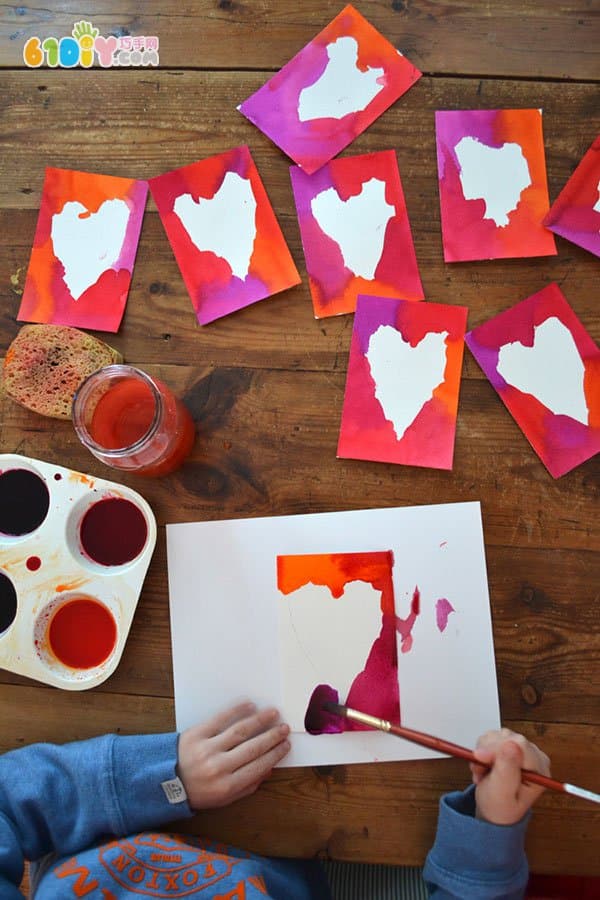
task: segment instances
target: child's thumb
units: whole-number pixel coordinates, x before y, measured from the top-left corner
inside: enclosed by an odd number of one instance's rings
[[[522,753],[520,747],[513,741],[508,740],[498,749],[492,769],[491,775],[497,783],[501,783],[502,789],[511,792],[517,793],[521,784]]]

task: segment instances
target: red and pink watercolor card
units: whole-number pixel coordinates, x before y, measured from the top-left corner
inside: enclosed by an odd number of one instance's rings
[[[351,344],[344,402],[337,454],[339,458],[353,458],[445,469],[452,469],[457,411],[465,332],[468,311],[466,307],[361,296],[357,307]]]
[[[337,17],[274,76],[238,107],[241,113],[260,129],[307,173],[312,174],[347,146],[421,77],[421,73],[352,6],[348,4]]]
[[[600,257],[600,135],[595,140],[564,187],[543,222],[550,230]]]
[[[58,324],[111,332],[118,331],[127,300],[147,195],[148,184],[144,181],[48,167],[46,171],[39,214],[23,296],[17,318],[21,321]]]
[[[468,333],[465,339],[473,355],[551,475],[556,478],[568,472],[600,451],[600,351],[568,303],[557,285],[552,284]]]
[[[542,112],[538,109],[514,110],[476,110],[438,111],[435,117],[443,247],[445,262],[553,255],[557,253],[553,236],[542,224],[549,206],[542,127]]]
[[[395,151],[389,150],[333,160],[313,175],[308,175],[297,167],[291,167],[290,172],[316,318],[354,312],[358,294],[372,294],[418,300],[424,298]]]
[[[249,150],[245,145],[150,179],[150,188],[200,324],[206,324],[299,283],[300,278]]]

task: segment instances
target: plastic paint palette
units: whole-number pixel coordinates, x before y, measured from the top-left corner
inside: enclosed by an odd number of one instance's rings
[[[156,522],[150,507],[139,494],[123,486],[31,458],[0,453],[0,668],[68,690],[82,690],[94,687],[110,676],[119,663],[156,540]]]

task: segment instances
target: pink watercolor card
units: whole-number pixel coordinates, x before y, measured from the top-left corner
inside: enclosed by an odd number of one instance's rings
[[[312,174],[347,146],[419,79],[422,74],[352,6],[348,4],[337,17],[274,76],[237,108],[307,173]]]
[[[299,283],[300,278],[249,150],[246,146],[241,146],[151,179],[150,188],[200,324],[206,324]]]
[[[292,728],[292,749],[282,766],[316,765],[431,758],[432,752],[380,733],[346,725],[309,730],[305,717],[314,689],[323,686],[338,693],[339,700],[470,747],[484,730],[498,727],[499,713],[481,515],[479,503],[450,504],[167,525],[167,543],[171,624],[177,728],[181,730],[240,700],[249,699],[260,705],[275,705]],[[196,689],[202,683],[212,684],[209,692]]]
[[[600,136],[598,136],[588,150],[547,214],[544,223],[550,230],[600,257]]]
[[[538,455],[553,477],[559,478],[600,451],[600,351],[566,300],[557,284],[550,285],[468,333],[465,340],[475,358]]]
[[[297,167],[291,167],[290,172],[316,318],[354,312],[359,293],[419,300],[424,297],[395,152],[389,150],[333,160],[313,175],[308,175]]]
[[[46,171],[39,214],[25,286],[18,316],[19,321],[65,325],[110,332],[118,331],[127,300],[147,195],[148,184],[144,181],[48,167]]]
[[[452,469],[457,411],[465,332],[468,311],[467,307],[360,296],[354,323],[337,455],[341,458],[353,458],[445,469]]]
[[[557,251],[553,236],[542,224],[549,207],[542,125],[542,111],[538,109],[519,109],[515,110],[473,110],[439,111],[435,115],[443,248],[445,262],[554,255]]]

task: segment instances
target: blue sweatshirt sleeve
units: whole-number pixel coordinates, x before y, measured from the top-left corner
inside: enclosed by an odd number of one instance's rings
[[[423,874],[431,898],[438,900],[453,900],[467,898],[475,900],[520,900],[524,895],[528,879],[528,867],[524,849],[525,834],[530,814],[513,826],[495,825],[475,818],[475,789],[473,785],[465,791],[450,793],[441,798],[436,840],[427,858]]]
[[[9,900],[23,900],[17,888],[22,878],[24,859],[35,860],[53,851],[61,855],[74,854],[90,846],[103,835],[122,836],[143,829],[156,828],[166,823],[192,814],[186,798],[174,803],[169,801],[161,783],[176,779],[178,734],[135,736],[107,735],[94,739],[62,745],[39,744],[9,752],[0,758],[0,896]]]

